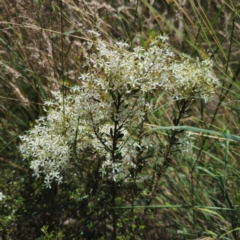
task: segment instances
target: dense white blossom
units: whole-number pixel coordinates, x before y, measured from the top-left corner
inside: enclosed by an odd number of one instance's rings
[[[147,119],[147,115],[152,111],[152,105],[146,96],[153,91],[165,91],[175,98],[181,98],[210,97],[218,83],[212,69],[212,63],[209,59],[202,62],[193,60],[185,55],[176,57],[167,44],[167,37],[160,36],[153,41],[147,49],[140,47],[134,48],[132,52],[126,50],[128,44],[124,42],[119,42],[111,46],[99,38],[100,34],[92,30],[89,32],[97,38],[94,42],[88,45],[88,50],[92,52],[86,60],[85,67],[86,71],[79,76],[81,83],[71,89],[69,94],[63,98],[61,92],[53,92],[53,99],[45,102],[47,116],[39,118],[35,127],[26,134],[20,137],[22,142],[20,150],[24,159],[30,160],[30,166],[35,176],[45,175],[45,185],[51,188],[51,181],[56,180],[59,184],[62,180],[62,172],[72,167],[74,160],[81,161],[80,155],[87,149],[94,149],[95,154],[103,159],[100,171],[103,177],[117,181],[121,179],[127,180],[131,175],[130,169],[137,169],[137,159],[140,149],[142,155],[147,154],[150,148],[157,145],[153,136],[142,135],[140,140],[136,136],[136,132],[139,126]]]

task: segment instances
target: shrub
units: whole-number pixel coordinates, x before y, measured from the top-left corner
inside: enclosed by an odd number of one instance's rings
[[[45,102],[45,110],[48,116],[39,118],[36,126],[25,135],[21,136],[20,150],[24,159],[30,161],[30,167],[35,177],[43,177],[46,187],[51,188],[52,184],[59,184],[65,181],[78,181],[80,192],[79,201],[83,203],[86,208],[85,213],[80,216],[82,237],[87,236],[97,227],[96,237],[103,235],[107,236],[108,229],[112,235],[112,239],[116,239],[117,233],[123,236],[127,234],[141,236],[144,226],[142,220],[147,211],[134,211],[131,218],[125,206],[133,206],[137,203],[146,206],[150,205],[159,187],[162,174],[170,164],[173,146],[177,143],[177,131],[173,130],[170,137],[168,146],[164,146],[155,133],[149,133],[148,120],[154,109],[152,98],[153,94],[165,92],[174,99],[179,108],[179,116],[174,120],[174,125],[179,125],[182,115],[193,102],[194,98],[202,98],[206,100],[213,94],[218,82],[212,68],[212,62],[208,59],[204,61],[194,60],[183,54],[175,54],[169,47],[166,36],[161,35],[152,40],[148,47],[135,47],[131,52],[128,44],[124,42],[117,42],[111,45],[103,41],[98,32],[91,30],[93,40],[88,45],[89,54],[84,65],[85,72],[79,78],[82,82],[78,85],[70,88],[68,93],[54,92],[54,99]],[[184,140],[181,144],[181,150],[185,150],[192,144]],[[103,225],[103,231],[99,227]]]

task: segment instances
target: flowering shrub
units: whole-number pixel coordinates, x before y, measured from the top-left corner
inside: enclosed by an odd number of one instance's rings
[[[84,66],[86,70],[80,77],[80,84],[71,88],[68,95],[64,96],[59,92],[53,92],[54,100],[45,102],[47,116],[39,119],[36,126],[25,135],[21,137],[22,143],[20,148],[23,158],[31,161],[30,167],[36,177],[43,175],[46,186],[50,188],[53,179],[60,183],[62,179],[62,172],[72,168],[77,164],[83,167],[87,160],[91,165],[95,158],[100,162],[98,169],[103,178],[117,182],[129,182],[132,178],[136,182],[146,181],[152,176],[138,173],[143,172],[147,173],[147,169],[155,164],[154,151],[158,151],[160,146],[155,136],[147,134],[144,125],[152,111],[153,107],[149,99],[153,91],[165,91],[176,99],[192,99],[198,97],[209,98],[218,83],[212,69],[212,64],[211,60],[199,61],[194,61],[184,54],[177,57],[168,45],[166,36],[160,36],[153,40],[147,49],[138,46],[131,51],[125,50],[130,46],[123,42],[116,42],[112,47],[102,40],[97,32],[90,31],[95,40],[88,45],[89,55]],[[86,152],[91,153],[86,156]]]

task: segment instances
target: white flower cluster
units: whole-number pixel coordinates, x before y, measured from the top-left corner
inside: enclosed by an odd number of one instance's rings
[[[174,61],[171,66],[171,72],[169,80],[169,84],[165,86],[166,90],[170,91],[176,99],[183,98],[189,98],[200,97],[206,100],[213,94],[216,87],[220,83],[216,77],[213,72],[212,67],[213,69],[213,64],[211,60],[207,59],[201,62],[198,59],[195,61],[188,56],[184,54],[182,54],[179,61]]]
[[[178,60],[167,44],[167,37],[160,36],[153,41],[147,50],[141,47],[134,48],[132,52],[126,50],[128,43],[118,42],[112,47],[99,38],[99,32],[89,31],[95,36],[96,40],[87,46],[91,52],[85,64],[86,72],[80,76],[81,84],[72,88],[68,96],[63,97],[60,92],[54,92],[54,100],[44,103],[47,107],[47,116],[39,119],[36,126],[25,135],[21,137],[22,142],[20,150],[24,158],[31,160],[31,168],[36,176],[45,175],[45,185],[51,188],[51,181],[56,180],[59,184],[62,180],[61,172],[72,166],[73,160],[81,161],[82,153],[88,149],[93,149],[94,154],[103,159],[100,171],[104,177],[117,181],[121,179],[128,179],[131,175],[131,169],[139,168],[139,154],[147,155],[151,147],[156,144],[146,136],[137,134],[139,128],[146,119],[147,115],[153,109],[146,96],[154,90],[168,91],[173,97],[186,98],[200,96],[209,97],[218,82],[212,70],[212,65],[211,61],[199,62],[194,62],[184,55]]]
[[[193,135],[191,134],[193,133],[184,133],[184,137],[178,138],[178,139],[177,143],[180,144],[181,153],[184,155],[192,156],[190,155],[192,155],[193,147],[195,139]]]

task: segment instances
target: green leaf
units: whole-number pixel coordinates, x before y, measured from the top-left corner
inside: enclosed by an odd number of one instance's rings
[[[240,136],[234,135],[227,132],[228,133],[216,132],[218,131],[209,130],[201,128],[194,127],[188,126],[166,126],[168,127],[161,126],[157,126],[159,127],[154,127],[148,131],[170,130],[182,130],[190,132],[197,132],[206,134],[215,135],[228,139],[235,141],[240,142]]]

